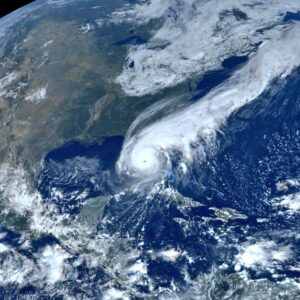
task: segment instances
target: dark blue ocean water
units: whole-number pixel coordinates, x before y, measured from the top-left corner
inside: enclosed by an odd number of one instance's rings
[[[118,178],[115,172],[115,165],[122,147],[123,137],[109,137],[100,139],[97,144],[85,145],[77,141],[70,142],[52,151],[46,156],[38,179],[37,186],[45,201],[55,203],[61,212],[80,213],[81,205],[89,198],[101,195],[111,195],[111,199],[104,209],[104,219],[113,221],[102,223],[99,217],[98,231],[120,236],[126,238],[131,237],[142,254],[142,260],[147,263],[148,274],[153,280],[154,288],[170,287],[173,283],[184,284],[182,269],[186,269],[192,279],[201,274],[210,272],[212,266],[232,261],[238,252],[237,246],[251,239],[256,240],[264,239],[275,241],[278,245],[291,247],[293,256],[286,265],[279,265],[275,271],[281,278],[274,279],[269,271],[248,270],[251,278],[267,278],[271,280],[280,280],[285,277],[300,277],[299,272],[289,270],[288,266],[296,263],[300,257],[300,241],[291,234],[284,234],[299,232],[300,215],[289,215],[284,208],[275,208],[272,204],[272,198],[298,191],[296,187],[288,191],[277,191],[276,182],[298,177],[300,170],[300,70],[296,70],[286,79],[276,79],[266,91],[253,102],[243,107],[232,115],[219,133],[214,151],[207,150],[207,160],[194,163],[184,177],[176,171],[176,158],[173,159],[174,167],[169,170],[166,180],[166,187],[171,187],[183,195],[201,204],[201,206],[183,206],[173,198],[159,193],[149,196],[148,187],[135,191],[128,190],[117,198],[113,196],[116,191],[120,191],[124,182]],[[201,101],[201,96],[228,78],[233,71],[246,61],[248,57],[234,57],[223,62],[223,70],[205,75],[194,91],[195,101]],[[50,235],[32,241],[32,248],[25,250],[20,248],[21,242],[19,235],[2,228],[7,234],[2,242],[9,245],[30,259],[47,245],[61,244],[59,240]],[[111,279],[106,271],[81,264],[74,269],[83,281],[90,284],[97,296],[101,294],[101,286]],[[159,258],[153,259],[150,253],[169,248],[178,249],[189,256],[181,256],[174,264]],[[231,219],[225,223],[218,218],[213,208],[232,208],[248,217],[247,219]],[[77,295],[87,292],[76,283],[68,282],[68,286]],[[35,287],[29,284],[20,291],[24,295],[35,294]],[[235,272],[232,264],[226,272],[230,273]],[[147,292],[147,286],[140,286],[141,291]],[[268,222],[259,222],[259,218],[267,218]],[[6,290],[0,290],[0,295],[5,296]],[[59,196],[52,191],[60,191]]]
[[[230,117],[218,138],[217,148],[212,153],[208,150],[206,162],[199,164],[195,162],[184,179],[171,168],[167,176],[167,185],[177,189],[182,195],[202,203],[203,206],[182,209],[175,200],[158,194],[147,198],[147,190],[132,192],[128,191],[117,200],[113,198],[104,210],[105,218],[115,220],[104,225],[99,223],[98,230],[134,237],[136,241],[143,240],[142,251],[148,266],[148,274],[153,277],[157,286],[170,286],[172,281],[183,282],[181,270],[183,266],[187,266],[188,272],[192,278],[203,272],[208,272],[213,265],[219,265],[233,258],[238,252],[232,244],[245,242],[249,236],[272,239],[283,245],[292,245],[295,253],[294,260],[299,258],[299,242],[291,238],[283,238],[271,233],[275,230],[299,231],[300,217],[275,213],[271,200],[275,197],[285,194],[276,190],[276,182],[297,177],[300,172],[300,71],[297,70],[285,80],[274,80],[269,89],[253,102],[239,110]],[[81,203],[86,199],[98,195],[113,195],[116,184],[114,167],[122,146],[123,138],[119,137],[105,138],[98,144],[86,146],[76,142],[71,142],[51,152],[45,157],[44,165],[39,178],[38,187],[46,201],[53,201],[64,210],[77,207],[74,213],[80,211],[80,206],[76,206],[76,202]],[[246,57],[233,57],[223,62],[223,70],[206,74],[194,90],[195,100],[204,95],[211,89],[231,76],[231,72],[247,61]],[[186,251],[193,259],[192,263],[182,256],[174,265],[162,260],[151,260],[146,250],[159,250],[169,247]],[[228,246],[220,245],[210,231],[214,231],[216,236],[221,235],[225,225],[216,216],[212,208],[231,208],[245,215],[249,218],[229,220],[226,226],[227,233],[224,240]],[[266,277],[272,280],[271,273],[250,271],[253,278]],[[51,193],[54,187],[63,191],[64,199],[56,199]],[[292,273],[283,268],[277,271],[288,276],[299,276],[297,272]],[[175,219],[184,220],[188,225],[187,233]],[[78,200],[78,194],[83,191],[87,191],[86,197]],[[268,218],[268,222],[258,222],[258,218]],[[233,268],[229,268],[228,272],[234,272]]]
[[[72,141],[50,152],[44,159],[36,185],[45,202],[55,204],[61,213],[67,212],[76,215],[91,197],[111,195],[111,199],[106,206],[97,226],[97,231],[123,237],[141,251],[141,260],[145,262],[154,289],[184,284],[184,276],[182,270],[186,269],[192,280],[201,274],[210,272],[211,268],[233,260],[238,251],[237,246],[247,241],[270,240],[281,246],[289,246],[293,252],[292,258],[275,268],[274,272],[283,278],[273,278],[270,270],[247,270],[252,278],[267,278],[272,281],[290,277],[300,278],[300,271],[288,269],[299,264],[300,257],[300,240],[297,236],[300,228],[300,214],[288,214],[285,208],[274,207],[272,199],[300,191],[298,186],[285,191],[277,191],[276,182],[300,177],[300,70],[298,69],[285,79],[275,79],[269,88],[253,102],[236,111],[227,121],[218,135],[216,146],[213,150],[207,148],[207,161],[194,162],[185,176],[177,172],[175,155],[172,167],[168,172],[165,187],[170,187],[201,205],[186,206],[166,194],[158,193],[150,195],[148,186],[135,191],[126,190],[124,194],[114,197],[115,193],[129,186],[115,174],[115,165],[122,147],[123,137],[104,137],[94,144],[87,145],[77,141]],[[21,288],[15,283],[0,288],[0,299],[61,299],[65,299],[60,293],[64,288],[78,299],[102,299],[103,286],[109,286],[113,279],[109,271],[101,267],[87,265],[85,261],[79,264],[71,264],[83,253],[74,253],[68,260],[73,270],[66,270],[72,274],[67,281],[53,286],[54,294],[30,281]],[[90,9],[99,5],[99,0],[73,1],[69,6],[46,10],[47,16],[62,22],[70,21],[81,24],[105,17],[120,5],[120,1],[103,1],[101,9]],[[224,82],[239,68],[248,61],[249,52],[242,56],[234,56],[222,61],[222,69],[205,74],[194,86],[189,85],[191,101],[199,101],[211,90]],[[26,238],[30,239],[30,247],[23,247],[24,236],[0,226],[1,242],[35,263],[45,246],[62,245],[61,241],[50,234]],[[102,31],[109,36],[120,36],[108,43],[117,47],[142,45],[148,42],[146,38],[133,30],[127,25],[120,35],[121,27],[114,27],[112,31]],[[231,219],[224,223],[212,208],[230,208],[245,215],[247,219]],[[151,254],[169,248],[176,249],[183,253],[174,263],[158,258],[153,258]],[[284,17],[282,23],[300,22],[300,13],[288,13]],[[0,266],[5,269],[5,258],[13,257],[15,264],[19,256],[12,256],[9,251],[0,254]],[[140,291],[152,294],[147,284],[135,287]],[[249,18],[239,10],[233,10],[235,17],[245,19]],[[170,10],[168,17],[177,20],[178,12]],[[135,62],[129,59],[126,65],[134,69]],[[271,29],[267,26],[258,30],[258,34]],[[235,272],[232,264],[226,272]],[[128,0],[130,4],[146,1]],[[260,222],[259,218],[266,218],[268,222]],[[230,288],[224,283],[223,290]],[[22,270],[23,264],[16,265]],[[167,47],[163,44],[156,47]]]
[[[253,102],[245,106],[232,115],[222,129],[218,137],[217,148],[213,151],[207,150],[207,161],[199,163],[196,161],[184,178],[174,170],[169,170],[167,177],[169,185],[178,190],[181,194],[205,205],[183,209],[174,200],[159,194],[153,196],[149,201],[144,194],[125,194],[120,201],[112,201],[106,209],[106,216],[115,220],[105,228],[111,232],[122,232],[144,242],[143,250],[157,250],[169,247],[186,251],[193,257],[193,262],[188,262],[183,258],[171,265],[163,261],[152,261],[146,254],[144,259],[149,261],[149,272],[154,276],[158,286],[167,286],[174,280],[179,283],[182,279],[179,271],[184,265],[188,265],[188,271],[192,277],[204,272],[208,272],[211,267],[233,259],[238,250],[231,245],[244,243],[251,237],[275,241],[279,245],[292,247],[294,255],[288,265],[295,263],[299,258],[299,241],[290,235],[282,235],[277,232],[299,232],[300,216],[288,214],[284,208],[274,207],[272,199],[297,191],[297,187],[286,192],[276,190],[276,182],[299,177],[300,171],[300,70],[296,70],[286,79],[275,79],[269,88]],[[221,236],[224,223],[216,218],[213,208],[231,208],[249,217],[245,219],[229,220],[225,227],[227,232],[223,242],[229,246],[221,246],[213,236]],[[278,266],[278,275],[296,277],[300,275],[297,271],[291,272],[287,266]],[[275,281],[271,273],[251,270],[250,275],[254,278],[267,278]],[[219,85],[220,73],[216,72],[203,79]],[[188,223],[188,233],[175,221],[179,218]],[[262,218],[267,218],[268,222],[258,222]],[[215,235],[207,234],[210,230],[214,231]],[[234,272],[232,267],[228,272]]]
[[[132,45],[139,45],[144,44],[148,41],[147,40],[140,36],[136,35],[132,36],[130,36],[126,38],[119,41],[117,41],[112,45],[117,46],[122,46],[131,44]]]
[[[84,145],[77,141],[73,141],[66,144],[59,148],[54,150],[47,155],[43,162],[43,166],[38,179],[37,187],[44,199],[57,203],[59,207],[64,210],[68,210],[68,208],[77,209],[79,204],[86,199],[100,195],[106,195],[112,193],[111,179],[114,175],[115,169],[115,164],[120,152],[123,141],[123,137],[101,138],[97,144],[89,145]],[[63,197],[59,197],[55,196],[55,191],[62,193]]]
[[[190,92],[193,100],[197,100],[200,99],[208,93],[212,89],[216,87],[230,78],[234,71],[243,65],[248,61],[248,56],[235,56],[225,59],[222,63],[222,68],[219,70],[209,72],[203,75],[203,78],[197,83],[196,88],[190,88]]]

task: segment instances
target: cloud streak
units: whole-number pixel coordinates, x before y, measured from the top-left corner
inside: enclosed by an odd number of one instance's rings
[[[209,93],[199,101],[180,111],[173,113],[159,121],[145,127],[135,134],[126,138],[117,167],[118,171],[122,174],[143,180],[153,180],[166,174],[170,166],[171,157],[174,150],[182,154],[182,165],[189,165],[195,157],[205,159],[205,144],[213,143],[217,132],[231,114],[246,104],[256,99],[260,94],[266,90],[275,78],[284,79],[296,67],[300,64],[300,49],[299,41],[296,37],[300,35],[300,28],[297,24],[291,27],[281,32],[279,36],[261,45],[256,53],[243,68],[237,71],[231,78]],[[198,142],[200,137],[202,142],[196,147],[190,146]]]

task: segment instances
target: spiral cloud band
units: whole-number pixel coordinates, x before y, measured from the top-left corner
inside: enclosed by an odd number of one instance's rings
[[[121,155],[117,164],[118,172],[143,180],[154,180],[166,173],[168,162],[173,150],[179,151],[182,155],[184,164],[188,165],[193,159],[191,144],[196,142],[198,137],[209,143],[214,139],[216,132],[231,114],[244,105],[256,99],[261,93],[267,89],[272,80],[279,77],[283,80],[296,67],[300,64],[300,42],[294,36],[300,36],[300,27],[296,25],[291,25],[270,40],[263,43],[259,48],[256,54],[251,57],[248,63],[223,84],[213,90],[199,101],[180,111],[171,114],[163,119],[145,127],[141,131],[126,139]]]

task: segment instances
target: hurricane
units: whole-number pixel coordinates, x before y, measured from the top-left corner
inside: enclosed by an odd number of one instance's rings
[[[212,299],[233,300],[256,299],[300,299],[300,74],[300,0],[165,0],[87,0],[38,0],[0,19],[0,299],[101,299],[105,300],[134,299]]]
[[[275,40],[267,41],[260,45],[257,53],[252,55],[246,65],[236,72],[225,82],[211,91],[197,102],[185,108],[164,117],[159,121],[147,126],[132,136],[128,137],[125,141],[117,166],[118,171],[143,180],[157,179],[157,177],[165,175],[170,167],[170,157],[173,151],[179,151],[182,156],[182,164],[187,165],[191,164],[194,159],[205,159],[205,151],[209,151],[208,145],[212,143],[216,136],[216,132],[226,123],[227,118],[241,107],[255,100],[266,90],[271,86],[276,77],[283,81],[300,63],[299,42],[293,38],[299,34],[299,26],[294,24],[291,28],[285,29]],[[197,152],[191,144],[197,144]],[[198,139],[205,143],[204,146]]]

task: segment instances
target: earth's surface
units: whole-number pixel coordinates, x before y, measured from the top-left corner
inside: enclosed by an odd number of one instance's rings
[[[300,299],[300,4],[300,0],[139,0],[39,0],[0,20],[0,299]]]

